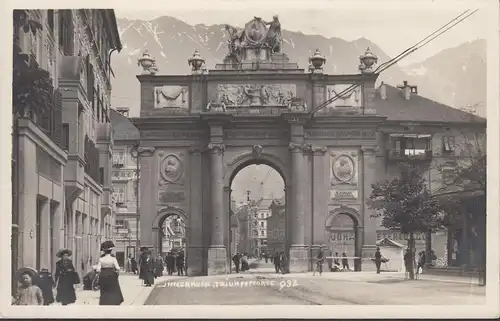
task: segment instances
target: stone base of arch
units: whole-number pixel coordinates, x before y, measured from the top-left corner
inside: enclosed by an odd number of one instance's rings
[[[309,247],[305,245],[291,245],[289,251],[289,273],[297,273],[308,272],[310,269],[310,264],[311,260],[310,253],[311,252]]]
[[[227,270],[227,251],[225,246],[218,246],[216,247],[212,247],[208,248],[208,264],[207,273],[210,277],[210,275],[217,275],[229,273]]]

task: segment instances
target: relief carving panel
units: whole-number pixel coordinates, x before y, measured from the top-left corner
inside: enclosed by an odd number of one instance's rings
[[[357,152],[335,152],[330,155],[330,180],[331,186],[330,191],[331,199],[335,199],[354,200],[358,199],[358,156]]]
[[[287,107],[293,98],[296,98],[296,84],[230,84],[219,84],[217,87],[215,102],[230,108],[232,107],[259,106],[280,106]]]
[[[178,155],[174,154],[168,154],[161,160],[160,165],[160,175],[159,186],[164,186],[170,184],[178,185],[182,185],[182,181],[181,178],[183,177],[184,169],[183,163],[181,159]],[[160,151],[159,156],[161,157],[165,154]]]
[[[357,86],[354,90],[351,90],[341,95],[334,101],[329,103],[327,107],[330,108],[340,108],[344,107],[359,108],[362,106],[362,102],[361,87]],[[337,84],[335,85],[328,85],[326,89],[327,93],[327,99],[332,98],[340,94],[345,90],[353,84]]]
[[[188,86],[170,85],[166,86],[158,86],[154,88],[155,98],[154,104],[154,108],[180,108],[187,109],[189,105],[188,101],[189,93]]]

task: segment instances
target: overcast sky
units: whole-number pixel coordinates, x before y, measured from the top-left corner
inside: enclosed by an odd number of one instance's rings
[[[306,34],[318,34],[327,37],[337,37],[347,40],[353,40],[364,37],[376,43],[390,56],[395,56],[445,24],[466,9],[480,9],[477,13],[431,43],[402,61],[402,65],[420,61],[444,49],[481,38],[486,38],[486,9],[481,10],[485,3],[484,1],[437,0],[357,0],[343,1],[303,0],[247,1],[239,0],[181,1],[175,2],[150,0],[152,9],[139,9],[134,2],[124,3],[115,9],[118,18],[150,20],[160,16],[169,15],[191,24],[221,24],[226,23],[241,27],[255,15],[270,21],[274,14],[278,14],[283,29],[294,31],[300,31]]]

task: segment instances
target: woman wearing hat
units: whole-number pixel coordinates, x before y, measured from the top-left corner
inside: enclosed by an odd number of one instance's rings
[[[65,248],[58,251],[56,256],[62,259],[56,262],[56,271],[54,276],[56,284],[57,284],[56,289],[57,287],[56,301],[61,303],[63,305],[67,305],[76,302],[76,296],[75,292],[74,285],[80,283],[79,277],[69,257],[72,255],[72,251],[66,248]]]
[[[105,253],[100,258],[96,269],[99,274],[100,298],[99,305],[120,305],[124,300],[118,280],[118,276],[120,269],[119,265],[116,259],[112,254],[112,250],[115,248],[113,241],[107,241],[101,244],[101,251]]]

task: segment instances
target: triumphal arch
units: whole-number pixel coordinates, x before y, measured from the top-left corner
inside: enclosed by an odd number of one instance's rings
[[[140,131],[140,227],[141,245],[151,245],[157,252],[161,241],[160,223],[166,215],[177,214],[187,221],[187,268],[190,275],[230,273],[229,220],[231,180],[240,169],[250,164],[266,164],[277,170],[283,178],[286,186],[286,245],[290,258],[290,271],[301,272],[311,269],[310,259],[328,240],[328,230],[337,215],[344,214],[352,219],[355,238],[355,256],[368,258],[373,256],[376,240],[376,223],[364,201],[369,195],[376,176],[378,136],[376,128],[385,119],[376,114],[371,106],[377,74],[372,71],[377,58],[368,50],[360,59],[360,74],[324,75],[322,68],[327,60],[318,50],[309,58],[309,70],[301,69],[281,51],[281,27],[277,16],[269,23],[257,17],[247,23],[242,31],[227,25],[229,54],[222,63],[209,70],[205,68],[203,57],[196,51],[188,60],[193,73],[185,75],[159,75],[153,58],[145,52],[139,62],[145,71],[139,76],[141,95],[140,117],[133,120]],[[360,85],[312,115],[311,111],[356,82]],[[355,267],[360,270],[368,260],[359,260]]]

